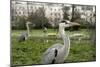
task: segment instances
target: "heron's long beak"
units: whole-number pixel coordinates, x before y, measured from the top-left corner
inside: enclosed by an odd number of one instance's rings
[[[67,24],[65,24],[65,27],[77,26],[80,26],[80,24],[75,22],[71,22]]]
[[[69,26],[80,26],[80,24],[75,22],[71,22],[70,21]]]
[[[76,26],[74,25],[78,26],[81,24],[74,22],[72,22],[68,24],[71,24],[69,25]]]

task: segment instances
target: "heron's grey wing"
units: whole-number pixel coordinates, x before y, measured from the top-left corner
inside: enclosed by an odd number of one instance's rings
[[[42,64],[47,64],[51,63],[54,58],[54,50],[53,49],[49,50],[49,48],[43,55],[42,60]]]
[[[22,33],[19,37],[19,42],[24,40],[25,38],[25,37]]]
[[[24,41],[27,36],[27,33],[26,32],[22,33],[19,37],[19,41]]]
[[[43,55],[42,60],[42,64],[47,64],[52,63],[53,59],[54,61],[55,55],[55,49],[57,49],[57,50],[63,46],[60,44],[55,44],[47,50]]]

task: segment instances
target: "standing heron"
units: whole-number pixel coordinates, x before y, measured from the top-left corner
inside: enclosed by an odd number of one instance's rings
[[[27,32],[23,32],[19,37],[19,42],[21,42],[27,40],[30,35],[29,29],[29,25],[33,23],[30,22],[27,22],[26,24]]]
[[[74,22],[73,23],[71,22],[70,23],[66,21],[61,21],[64,22],[64,23],[59,23],[59,33],[61,37],[62,37],[64,44],[64,45],[61,44],[60,43],[55,44],[49,48],[47,50],[46,52],[45,51],[42,58],[42,64],[54,64],[54,63],[63,63],[66,57],[68,56],[69,53],[69,50],[70,50],[70,39],[68,35],[66,36],[64,28],[65,29],[65,27],[69,27],[74,25],[80,25],[78,23],[74,23]],[[68,23],[66,24],[66,23]],[[65,23],[66,22],[66,23]]]

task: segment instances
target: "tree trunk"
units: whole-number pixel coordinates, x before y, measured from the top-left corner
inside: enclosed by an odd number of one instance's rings
[[[73,3],[72,8],[72,17],[71,22],[75,21],[74,20],[74,11],[75,5]]]

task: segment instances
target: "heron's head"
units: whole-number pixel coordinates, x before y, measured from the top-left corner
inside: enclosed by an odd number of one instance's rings
[[[65,27],[63,28],[68,27],[75,26],[79,26],[80,24],[75,22],[71,22],[67,20],[63,20],[65,21],[60,21],[62,22],[58,25],[61,27]]]

